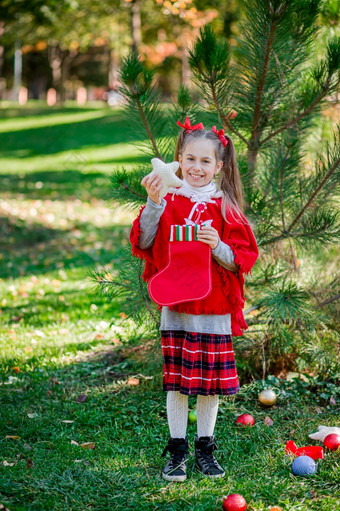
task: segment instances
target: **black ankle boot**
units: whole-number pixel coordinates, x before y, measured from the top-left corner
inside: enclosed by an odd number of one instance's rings
[[[162,476],[165,480],[172,481],[176,481],[181,482],[186,480],[187,476],[186,471],[186,467],[188,448],[188,441],[186,437],[185,439],[179,438],[172,438],[170,437],[167,445],[162,453],[162,457],[165,456],[166,452],[169,451],[171,458],[166,464],[162,472]]]
[[[214,450],[217,450],[217,446],[215,442],[214,436],[208,437],[202,437],[198,438],[196,435],[195,440],[195,445],[196,465],[201,472],[205,475],[211,478],[216,478],[225,476],[225,472],[223,469],[218,463],[213,454]]]

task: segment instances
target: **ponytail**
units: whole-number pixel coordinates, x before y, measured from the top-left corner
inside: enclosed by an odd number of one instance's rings
[[[228,212],[234,210],[237,212],[243,213],[244,207],[243,190],[239,171],[236,158],[236,154],[233,142],[229,136],[225,135],[228,143],[223,149],[222,157],[223,165],[219,175],[219,189],[223,192],[222,207],[222,214],[225,219]]]

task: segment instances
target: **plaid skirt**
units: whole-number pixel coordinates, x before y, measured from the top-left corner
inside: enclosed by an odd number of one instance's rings
[[[183,331],[162,331],[163,385],[163,391],[179,391],[183,394],[190,395],[228,395],[238,393],[239,385],[231,335],[202,334]]]

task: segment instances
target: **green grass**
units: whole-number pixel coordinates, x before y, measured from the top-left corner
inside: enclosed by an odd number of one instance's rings
[[[339,511],[339,453],[327,453],[313,478],[295,478],[291,472],[292,459],[284,454],[285,441],[293,439],[299,447],[310,443],[308,436],[320,425],[339,425],[339,408],[329,403],[329,394],[335,390],[326,385],[315,388],[302,383],[271,379],[265,383],[276,388],[279,395],[278,404],[272,409],[262,409],[256,400],[262,382],[246,383],[235,398],[222,398],[216,430],[219,460],[228,473],[223,480],[208,481],[194,470],[192,455],[189,462],[189,479],[183,484],[166,483],[159,477],[164,460],[160,456],[168,437],[164,395],[161,390],[161,360],[158,340],[145,339],[121,313],[119,301],[108,305],[103,298],[92,293],[93,285],[87,275],[93,266],[113,272],[119,267],[122,246],[126,245],[132,215],[111,205],[109,173],[115,165],[132,166],[142,160],[138,151],[125,140],[122,112],[102,108],[78,108],[71,105],[63,109],[49,109],[31,104],[24,108],[9,107],[3,110],[0,126],[0,363],[0,503],[11,510],[53,511],[88,510],[221,510],[223,497],[229,493],[242,493],[248,502],[247,510],[265,511],[278,504],[284,511]],[[236,417],[243,412],[252,413],[257,421],[253,428],[239,429],[235,424]],[[189,425],[188,434],[192,449],[195,425]],[[95,449],[84,449],[81,444],[94,441]],[[271,427],[263,423],[267,415],[274,421]],[[130,377],[138,378],[139,385],[131,385]],[[79,395],[87,395],[85,402],[78,402]],[[190,399],[191,409],[196,400]]]

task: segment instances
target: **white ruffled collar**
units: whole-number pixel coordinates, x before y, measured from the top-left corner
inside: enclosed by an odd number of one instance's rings
[[[214,182],[212,181],[206,185],[199,187],[194,187],[189,184],[184,178],[183,180],[183,186],[179,188],[170,188],[168,193],[175,195],[183,196],[189,198],[193,202],[216,202],[212,199],[221,198],[223,195],[222,191],[218,190]]]

